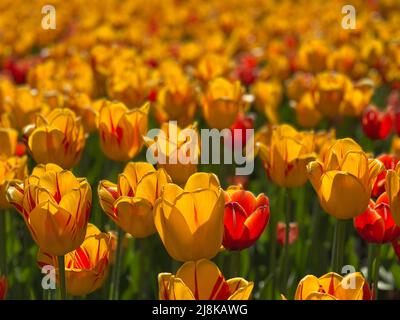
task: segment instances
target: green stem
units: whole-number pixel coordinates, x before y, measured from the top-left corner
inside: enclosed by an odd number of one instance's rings
[[[371,285],[373,282],[373,267],[375,256],[375,245],[371,243],[369,243],[368,246],[368,281]]]
[[[381,258],[381,245],[379,244],[377,244],[375,248],[375,257],[373,265],[373,291],[375,294],[375,298],[378,299],[378,290],[379,274],[379,270]]]
[[[285,241],[284,246],[282,272],[281,285],[281,289],[283,293],[286,293],[287,287],[289,263],[289,242],[290,228],[291,206],[291,194],[289,189],[286,189],[288,197],[287,201],[286,210],[284,211],[285,219]]]
[[[112,276],[110,288],[110,297],[109,295],[110,300],[118,300],[119,294],[120,272],[122,256],[122,245],[124,233],[121,228],[118,227],[117,235],[117,243],[116,254],[114,262],[114,266]]]
[[[231,251],[231,258],[232,256],[231,265],[231,276],[234,277],[240,277],[241,275],[241,251],[239,250],[233,250],[235,251]]]
[[[345,242],[345,238],[346,220],[337,219],[336,222],[335,230],[334,234],[332,254],[332,270],[333,272],[340,273],[343,266],[344,248]]]
[[[7,273],[7,266],[6,241],[7,237],[6,232],[6,217],[7,213],[5,210],[4,212],[0,212],[0,274],[2,275],[6,275]]]
[[[60,286],[60,292],[61,300],[66,300],[66,291],[65,272],[65,265],[64,256],[59,256],[57,257],[58,259],[59,274]]]

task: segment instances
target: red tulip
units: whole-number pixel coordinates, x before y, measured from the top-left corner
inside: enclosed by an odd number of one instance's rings
[[[362,126],[364,134],[371,139],[376,140],[376,139],[383,140],[389,135],[392,129],[393,123],[393,117],[392,113],[391,108],[385,111],[379,111],[375,106],[369,106],[364,112],[362,118]]]
[[[371,199],[368,207],[365,212],[355,218],[354,219],[354,225],[359,234],[365,241],[375,243],[386,243],[391,242],[400,237],[400,228],[395,224],[390,210],[388,198],[385,191],[378,199],[376,203]]]
[[[0,300],[4,300],[6,296],[7,292],[7,278],[5,276],[1,276],[0,279]]]
[[[233,147],[240,147],[241,149],[245,147],[247,142],[246,129],[253,129],[254,127],[254,118],[252,114],[248,115],[241,113],[239,113],[237,118],[230,128],[231,132],[232,140]],[[236,141],[236,137],[241,138],[241,143],[240,140]]]
[[[257,76],[257,60],[254,56],[250,55],[244,55],[239,61],[239,63],[236,70],[237,76],[241,82],[245,85],[250,85],[256,80]]]
[[[284,245],[286,241],[286,224],[283,222],[278,222],[277,225],[277,238],[278,242],[280,245]],[[292,244],[297,240],[299,232],[298,224],[295,222],[291,222],[289,225],[289,244]]]
[[[380,155],[377,159],[381,161],[384,165],[386,170],[381,173],[378,176],[374,184],[373,189],[371,195],[373,197],[378,197],[383,193],[385,192],[385,185],[386,171],[387,170],[392,169],[394,170],[399,160],[394,156],[392,155],[386,154],[382,154],[384,155]]]
[[[260,194],[256,197],[250,192],[233,187],[228,189],[226,193],[224,220],[224,228],[223,245],[226,249],[233,250],[241,250],[250,247],[258,240],[265,228],[269,220],[270,213],[269,208],[269,199],[264,194]]]

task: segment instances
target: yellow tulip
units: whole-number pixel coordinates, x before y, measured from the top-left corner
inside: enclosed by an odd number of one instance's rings
[[[87,227],[85,238],[82,244],[75,250],[66,254],[64,258],[66,283],[67,294],[77,296],[83,296],[93,292],[101,288],[107,277],[110,263],[111,241],[111,237],[108,233],[103,233],[95,226],[89,223]],[[58,264],[57,257],[51,255],[39,249],[37,257],[38,264],[41,268],[46,265],[51,265],[58,269]]]
[[[218,77],[224,76],[228,69],[229,65],[229,60],[225,56],[214,54],[207,54],[200,60],[197,66],[196,73],[197,78],[204,83],[206,83]]]
[[[321,120],[322,114],[316,109],[315,104],[312,93],[307,93],[303,95],[298,103],[294,103],[294,107],[295,109],[297,122],[303,127],[308,128],[312,128],[316,127]]]
[[[10,117],[14,127],[18,129],[22,129],[26,126],[34,122],[36,114],[40,112],[47,107],[42,103],[41,98],[36,90],[31,89],[25,86],[21,86],[23,87],[18,87],[15,91],[15,96],[13,100],[9,99],[5,100],[6,107],[9,111]]]
[[[255,97],[255,106],[257,111],[262,114],[266,116],[270,123],[274,124],[278,123],[278,108],[282,101],[283,93],[282,86],[279,82],[273,81],[258,81],[252,86],[252,90]]]
[[[156,200],[160,195],[161,190],[164,185],[171,182],[171,178],[167,174],[164,169],[155,170],[151,164],[143,162],[132,162],[127,164],[123,172],[118,176],[118,185],[106,180],[99,182],[98,191],[101,206],[105,213],[119,226],[126,232],[137,238],[141,238],[146,237],[156,232],[153,217],[153,208]]]
[[[385,188],[387,195],[389,199],[390,209],[394,220],[399,227],[400,225],[400,203],[399,205],[400,197],[400,164],[397,164],[395,170],[391,169],[387,171],[385,182]]]
[[[185,76],[179,74],[175,77],[173,77],[162,86],[158,94],[156,106],[155,108],[157,120],[161,123],[171,120],[176,120],[179,126],[184,127],[190,124],[195,114],[197,107],[196,94],[193,86],[189,82]]]
[[[147,103],[139,109],[128,110],[124,104],[120,103],[107,102],[100,108],[98,120],[98,127],[101,147],[106,156],[115,161],[126,161],[135,157],[139,152],[143,145],[143,141],[142,136],[147,133],[149,104]]]
[[[9,208],[10,205],[6,198],[8,182],[15,179],[23,179],[27,176],[28,172],[27,161],[27,157],[26,156],[22,157],[16,157],[0,158],[0,208]]]
[[[249,300],[254,284],[242,278],[234,278],[226,280],[216,265],[212,262],[205,259],[187,262],[180,267],[175,275],[168,273],[161,273],[158,275],[159,295],[159,300]]]
[[[3,157],[9,157],[15,155],[16,150],[18,141],[18,131],[14,129],[10,128],[1,128],[0,126],[0,156]]]
[[[29,230],[33,238],[43,252],[56,256],[61,256],[78,248],[82,243],[85,237],[86,229],[90,213],[92,200],[92,193],[90,185],[86,179],[82,178],[76,178],[71,171],[64,170],[60,167],[54,164],[49,164],[45,165],[39,165],[35,167],[31,175],[23,181],[17,180],[10,181],[7,193],[7,199],[22,215]]]
[[[185,134],[185,130],[195,130],[196,124],[191,125],[184,129],[182,129],[172,123],[164,123],[161,127],[162,133],[160,134],[153,140],[145,136],[145,141],[149,148],[154,147],[158,158],[163,160],[164,163],[158,163],[156,167],[165,169],[172,179],[173,182],[179,185],[184,185],[189,177],[197,171],[197,163],[181,163],[180,159],[183,157],[189,157],[194,160],[200,156],[199,137],[196,130],[196,141],[191,141],[192,138]],[[174,158],[176,163],[172,163],[171,158]]]
[[[285,124],[273,128],[270,139],[270,144],[265,144],[259,141],[256,145],[258,149],[259,155],[264,164],[268,177],[275,183],[282,187],[295,187],[303,185],[307,180],[307,174],[306,165],[317,157],[314,152],[314,138],[312,133],[308,132],[299,132],[289,125]]]
[[[86,139],[84,129],[82,124],[80,118],[76,117],[75,113],[69,109],[55,109],[46,116],[37,115],[35,127],[29,130],[28,146],[35,161],[40,164],[54,163],[64,168],[69,169],[76,165],[79,161],[84,148]]]
[[[305,276],[299,283],[295,295],[295,300],[371,300],[371,293],[368,284],[361,273],[358,272],[349,274],[344,277],[333,272],[330,272],[318,278],[312,275]]]
[[[310,162],[307,167],[310,181],[318,195],[321,206],[329,214],[339,219],[350,219],[360,214],[367,208],[370,198],[373,185],[379,173],[384,170],[384,166],[379,160],[373,159],[369,159],[358,144],[350,138],[336,140],[324,153],[321,160]]]
[[[370,104],[371,99],[374,92],[374,84],[372,80],[366,79],[361,80],[353,86],[350,86],[346,93],[340,112],[342,115],[352,117],[360,117],[365,108]]]
[[[169,184],[165,185],[161,192],[160,198],[156,201],[154,215],[154,220],[156,228],[163,243],[170,256],[179,261],[192,261],[204,258],[210,259],[218,253],[222,243],[224,227],[223,223],[224,209],[224,193],[219,183],[218,179],[214,174],[202,173],[195,173],[187,181],[184,189],[174,184]]]
[[[204,118],[210,128],[215,128],[220,129],[229,128],[235,121],[240,110],[244,107],[244,103],[242,99],[242,89],[239,81],[232,83],[223,78],[217,78],[209,83],[208,87],[205,93],[202,97],[202,109]]]
[[[297,72],[287,83],[287,92],[288,96],[291,100],[300,101],[303,95],[311,91],[311,89],[315,87],[315,78],[312,74],[300,72]]]
[[[327,61],[329,53],[329,49],[327,45],[323,41],[317,40],[310,41],[305,41],[302,45],[299,50],[298,57],[298,62],[300,70],[315,73],[320,72],[326,69]]]
[[[342,107],[343,102],[346,94],[352,87],[351,81],[344,75],[338,73],[330,72],[325,72],[317,75],[316,79],[315,104],[317,109],[324,115],[330,118],[336,117],[339,113]]]

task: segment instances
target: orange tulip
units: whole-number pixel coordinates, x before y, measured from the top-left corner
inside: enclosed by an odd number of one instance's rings
[[[86,179],[80,178],[76,178],[71,171],[64,170],[55,164],[49,164],[45,165],[39,165],[35,167],[31,175],[23,181],[17,180],[10,181],[7,193],[7,199],[22,215],[29,230],[33,238],[43,252],[56,256],[62,256],[74,250],[81,245],[84,240],[92,202],[92,193],[90,185]]]
[[[69,109],[55,109],[46,116],[38,115],[36,121],[34,128],[29,129],[28,136],[28,145],[33,157],[38,164],[54,163],[66,169],[70,169],[78,163],[84,148],[86,139],[84,129],[80,119],[76,117],[75,113]]]
[[[18,157],[0,158],[0,208],[9,208],[10,206],[9,202],[7,201],[6,197],[8,182],[15,179],[23,179],[27,176],[28,172],[27,161],[27,157]]]
[[[103,284],[107,277],[109,268],[111,247],[111,237],[108,233],[103,233],[95,226],[89,223],[87,227],[85,239],[79,247],[73,251],[66,254],[64,258],[65,267],[66,285],[67,292],[72,295],[81,296],[91,293],[99,289]],[[51,265],[58,268],[57,258],[40,250],[37,257],[39,267],[47,265]]]
[[[121,103],[107,102],[100,108],[98,120],[98,127],[101,147],[106,156],[115,161],[126,161],[135,157],[139,152],[143,145],[142,137],[147,131],[148,121],[147,117],[149,109],[149,104],[147,103],[139,109],[128,110],[126,106]]]
[[[249,282],[242,278],[235,278],[226,280],[216,265],[212,262],[206,259],[202,259],[195,262],[191,261],[182,265],[175,275],[168,273],[161,273],[158,275],[159,291],[159,299],[162,300],[249,300],[254,284]]]
[[[172,181],[164,169],[155,170],[151,164],[143,162],[132,163],[132,162],[127,164],[123,172],[119,176],[117,184],[107,181],[102,181],[99,183],[98,192],[101,206],[105,213],[119,226],[126,232],[137,238],[146,237],[156,232],[153,217],[153,207],[157,198],[159,197],[163,186]]]

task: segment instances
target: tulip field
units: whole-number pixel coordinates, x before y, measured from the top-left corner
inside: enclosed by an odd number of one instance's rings
[[[0,300],[378,300],[397,300],[400,295],[400,0],[212,0],[208,1],[188,0],[68,0],[0,0]]]

